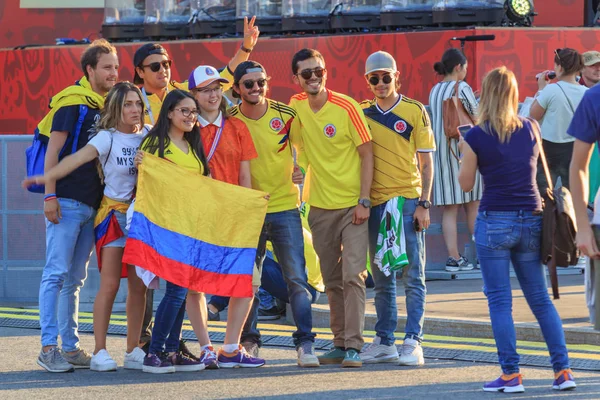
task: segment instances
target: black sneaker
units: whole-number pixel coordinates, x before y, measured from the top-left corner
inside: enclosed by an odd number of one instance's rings
[[[209,309],[207,309],[208,313],[208,321],[220,321],[220,315],[218,312],[214,313]]]
[[[285,314],[285,309],[283,312],[276,306],[274,306],[270,308],[265,310],[266,309],[259,309],[258,312],[258,319],[259,321],[270,320],[277,320]]]
[[[193,354],[187,347],[186,342],[185,340],[181,339],[180,342],[178,351],[185,357],[187,357],[195,361],[199,361],[200,359]]]
[[[149,341],[145,343],[141,348],[147,355],[149,353],[150,345],[150,341]]]

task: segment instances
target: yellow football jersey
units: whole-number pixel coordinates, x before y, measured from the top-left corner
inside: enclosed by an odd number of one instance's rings
[[[423,105],[419,102],[401,95],[395,105],[387,111],[382,110],[374,100],[363,101],[361,105],[370,127],[373,139],[374,173],[371,191],[371,200],[375,206],[395,197],[416,198],[421,196],[422,186],[417,157],[417,152],[433,152],[436,148],[435,142],[428,114]]]
[[[328,91],[328,99],[324,106],[316,113],[311,110],[306,93],[293,96],[289,104],[295,110],[297,115],[292,125],[292,140],[299,153],[299,158],[306,159],[306,165],[303,160],[300,165],[307,168],[303,196],[305,201],[312,206],[327,209],[340,209],[357,205],[360,193],[361,160],[356,147],[371,141],[371,135],[364,115],[358,103],[349,97],[332,91]]]
[[[299,203],[299,190],[292,182],[292,176],[294,165],[292,150],[288,140],[292,122],[296,114],[293,109],[284,104],[271,100],[267,100],[268,106],[266,113],[257,120],[248,118],[241,112],[239,105],[231,108],[229,112],[232,117],[237,118],[244,122],[250,131],[259,158],[250,160],[250,165],[253,188],[269,193],[268,213],[280,212],[297,208]]]
[[[202,164],[195,155],[190,145],[188,143],[188,154],[185,153],[171,141],[165,149],[164,154],[164,158],[172,162],[177,165],[186,169],[193,172],[197,172],[203,174],[204,170]],[[158,148],[154,155],[158,156]]]

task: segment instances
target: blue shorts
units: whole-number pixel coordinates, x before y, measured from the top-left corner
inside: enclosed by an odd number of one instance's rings
[[[102,248],[108,248],[113,247],[120,248],[124,248],[127,238],[128,234],[128,230],[126,228],[126,214],[115,211],[114,215],[115,215],[121,229],[124,235],[118,239],[104,245]]]

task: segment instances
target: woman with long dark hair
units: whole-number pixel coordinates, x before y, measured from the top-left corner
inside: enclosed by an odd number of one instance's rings
[[[24,181],[25,186],[35,183],[42,184],[62,178],[84,164],[97,158],[105,182],[104,195],[95,222],[96,247],[101,278],[100,287],[94,302],[94,333],[96,345],[89,369],[97,371],[113,371],[117,369],[117,365],[106,350],[106,337],[113,305],[122,277],[128,277],[128,292],[126,309],[127,317],[127,348],[124,364],[125,369],[141,369],[145,354],[138,346],[145,304],[146,287],[136,274],[133,266],[121,263],[127,237],[126,220],[126,212],[132,200],[138,172],[133,166],[134,157],[139,146],[148,131],[148,127],[143,127],[144,106],[140,90],[130,82],[119,82],[109,91],[96,128],[98,132],[81,150],[65,158],[56,166],[40,177],[33,177]]]
[[[490,71],[483,81],[477,126],[470,130],[461,141],[462,160],[459,177],[460,186],[465,192],[473,189],[478,169],[481,173],[484,183],[483,194],[475,226],[475,239],[490,315],[502,376],[484,385],[484,391],[524,392],[519,365],[519,356],[516,349],[516,336],[512,313],[512,295],[510,279],[510,267],[511,261],[526,300],[539,324],[548,348],[555,375],[553,390],[568,390],[576,387],[569,363],[562,322],[548,294],[544,270],[540,255],[542,224],[542,203],[536,181],[537,166],[540,153],[537,123],[530,120],[524,120],[518,117],[518,86],[514,74],[504,66]]]
[[[149,133],[140,147],[142,151],[164,158],[190,171],[207,176],[209,171],[201,140],[197,119],[199,107],[196,101],[190,94],[180,90],[173,90],[166,95],[156,124]],[[167,281],[165,294],[156,312],[154,325],[148,354],[144,360],[143,371],[151,373],[169,373],[177,371],[198,371],[204,369],[204,364],[178,350],[186,306],[186,297],[189,290]],[[136,158],[136,165],[142,162],[143,153],[139,152]]]
[[[434,69],[444,79],[432,88],[429,98],[432,116],[432,123],[437,149],[434,155],[434,167],[433,205],[443,207],[442,224],[443,237],[448,251],[448,259],[446,263],[446,270],[452,272],[473,270],[473,263],[460,253],[458,241],[457,219],[460,208],[464,205],[467,218],[468,229],[472,235],[478,206],[482,191],[481,182],[478,173],[473,189],[465,193],[458,184],[459,161],[455,156],[458,152],[458,142],[454,140],[447,140],[444,130],[443,102],[453,96],[458,84],[458,97],[467,112],[474,118],[477,112],[477,101],[471,88],[464,80],[467,74],[468,62],[464,54],[458,49],[452,48],[445,51],[440,62],[435,62]]]

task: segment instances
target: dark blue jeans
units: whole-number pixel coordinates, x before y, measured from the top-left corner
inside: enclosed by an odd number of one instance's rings
[[[404,339],[409,338],[421,341],[423,336],[423,328],[426,297],[425,270],[426,260],[425,235],[424,231],[416,232],[414,228],[413,217],[417,207],[418,199],[406,199],[402,211],[407,256],[409,263],[402,271],[402,280],[405,290],[407,316]],[[375,304],[377,315],[377,322],[375,326],[375,330],[383,345],[394,345],[398,316],[396,298],[396,272],[387,277],[374,263],[374,259],[380,223],[387,203],[383,203],[372,208],[369,220],[369,250],[371,269],[375,284]]]
[[[267,214],[259,241],[257,252],[257,262],[260,266],[265,258],[267,240],[273,244],[273,248],[282,270],[284,279],[287,286],[287,295],[297,329],[293,334],[294,344],[298,347],[301,343],[309,341],[314,342],[315,335],[312,331],[312,315],[311,306],[313,295],[307,280],[305,266],[303,232],[299,211],[296,209],[292,210]],[[254,341],[260,343],[260,333],[257,327],[259,299],[255,294],[253,305],[242,334],[242,341]]]
[[[484,292],[487,297],[493,332],[497,347],[499,360],[504,374],[519,373],[519,356],[516,349],[516,336],[512,313],[512,296],[509,272],[511,261],[527,303],[538,321],[551,356],[551,362],[555,372],[569,368],[569,361],[561,319],[549,297],[544,269],[540,257],[542,217],[527,211],[495,212],[479,212],[475,225],[475,242],[480,262],[484,285]]]
[[[186,298],[188,289],[181,287],[167,281],[165,294],[156,312],[149,353],[154,354],[158,354],[163,351],[170,352],[174,352],[178,350],[185,313],[186,303]]]

